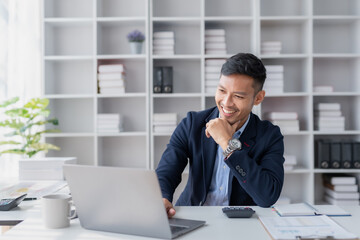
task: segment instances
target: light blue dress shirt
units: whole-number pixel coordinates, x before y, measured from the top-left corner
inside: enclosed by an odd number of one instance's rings
[[[228,191],[228,186],[229,174],[230,170],[224,161],[223,150],[219,144],[217,150],[216,159],[214,165],[213,173],[209,191],[207,195],[206,202],[205,200],[204,206],[229,206]],[[234,133],[233,138],[240,138],[241,134],[244,130],[249,122],[250,114],[247,120],[243,126],[239,130]]]

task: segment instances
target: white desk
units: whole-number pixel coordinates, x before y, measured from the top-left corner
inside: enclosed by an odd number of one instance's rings
[[[206,221],[206,225],[194,231],[177,238],[180,239],[257,239],[262,240],[267,239],[271,239],[270,237],[256,216],[278,216],[272,209],[268,208],[252,207],[256,212],[251,219],[229,219],[223,214],[220,207],[177,207],[177,212],[176,216],[180,218],[186,218]],[[82,228],[79,223],[78,219],[72,220],[70,228],[58,229],[47,229],[43,227],[41,216],[39,201],[31,203],[36,203],[34,207],[29,206],[30,202],[10,212],[6,213],[0,213],[1,219],[6,219],[6,215],[11,218],[20,220],[25,218],[25,220],[4,234],[0,239],[18,240],[21,239],[54,240],[71,239],[89,240],[94,239],[111,240],[118,239],[154,239],[150,238],[87,230]],[[353,215],[350,217],[332,217],[335,221],[349,231],[360,237],[360,206],[355,207],[342,207]]]

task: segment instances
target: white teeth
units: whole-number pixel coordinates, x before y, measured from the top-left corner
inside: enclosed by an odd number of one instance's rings
[[[230,114],[236,112],[234,111],[228,111],[223,108],[223,110],[226,114]]]

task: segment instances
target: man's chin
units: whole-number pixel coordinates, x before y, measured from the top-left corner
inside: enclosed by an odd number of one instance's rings
[[[223,116],[221,117],[226,120],[230,125],[233,125],[236,121],[237,123],[236,119],[235,121],[233,117],[229,117]]]

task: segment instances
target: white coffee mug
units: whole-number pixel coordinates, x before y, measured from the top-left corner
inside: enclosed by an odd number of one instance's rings
[[[72,205],[71,196],[66,194],[53,194],[47,195],[42,197],[42,206],[43,218],[45,227],[50,228],[62,228],[69,227],[70,219],[76,215],[75,211],[71,215],[71,209]]]

